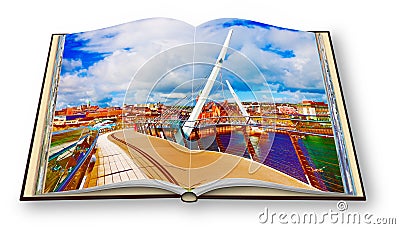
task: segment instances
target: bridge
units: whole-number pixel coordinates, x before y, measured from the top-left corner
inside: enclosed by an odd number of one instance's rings
[[[246,117],[240,116],[222,116],[213,118],[194,120],[195,124],[190,126],[194,129],[187,138],[182,128],[186,120],[162,119],[154,119],[142,120],[135,122],[134,129],[140,133],[160,138],[177,143],[191,150],[210,150],[240,156],[248,155],[251,160],[262,163],[265,158],[261,158],[261,153],[257,142],[269,139],[273,140],[273,136],[277,133],[289,136],[294,149],[307,181],[312,186],[321,190],[327,190],[326,186],[320,181],[319,171],[310,164],[309,160],[299,145],[299,139],[309,136],[316,136],[326,138],[333,138],[332,128],[313,128],[309,129],[305,128],[296,128],[296,126],[290,126],[268,125],[251,122],[247,120],[265,119],[276,120],[292,120],[298,123],[304,122],[321,123],[327,123],[327,121],[304,120],[283,118],[267,116],[250,116]],[[241,145],[231,143],[236,141],[245,143]],[[233,132],[238,133],[240,137],[231,135]],[[225,138],[229,135],[229,139]]]
[[[316,136],[326,138],[333,138],[333,133],[330,120],[328,115],[324,120],[311,119],[306,115],[297,115],[291,116],[275,114],[250,115],[244,107],[239,97],[228,80],[225,81],[234,100],[239,110],[238,114],[221,115],[205,118],[200,118],[200,115],[209,96],[214,83],[219,73],[225,58],[233,31],[230,29],[213,68],[203,88],[197,98],[195,106],[189,109],[190,114],[189,117],[180,117],[178,113],[183,110],[177,106],[165,111],[160,117],[138,118],[132,123],[125,123],[123,128],[131,128],[140,133],[160,138],[177,143],[191,150],[209,150],[247,157],[256,162],[263,163],[263,159],[257,142],[272,138],[277,133],[289,136],[292,145],[295,151],[302,169],[306,178],[307,183],[320,190],[327,190],[326,186],[320,181],[319,175],[315,168],[311,166],[298,142],[302,138],[306,136]],[[244,144],[230,144],[233,142],[241,142]],[[232,133],[238,133],[234,138]],[[229,137],[228,141],[226,138],[227,134]]]

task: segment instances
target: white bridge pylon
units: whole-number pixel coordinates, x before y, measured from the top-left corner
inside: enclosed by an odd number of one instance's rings
[[[246,117],[247,122],[249,122],[251,124],[256,124],[256,122],[250,118],[250,116],[246,110],[243,106],[240,100],[234,90],[230,84],[228,80],[226,80],[226,82],[231,93],[243,116]]]
[[[218,74],[222,66],[223,61],[224,61],[232,34],[233,30],[231,29],[230,29],[224,43],[219,55],[210,75],[207,80],[206,84],[199,97],[195,106],[188,119],[184,124],[182,128],[183,133],[186,137],[190,136],[191,133],[194,128],[195,124],[195,120],[197,120],[208,97],[215,81]]]

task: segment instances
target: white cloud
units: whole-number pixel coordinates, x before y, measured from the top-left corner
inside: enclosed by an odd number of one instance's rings
[[[193,37],[194,27],[181,21],[164,18],[156,18],[150,19],[140,20],[111,27],[77,34],[76,40],[89,41],[82,50],[101,53],[113,52],[118,49],[131,48],[135,51],[140,52],[146,51],[149,52],[154,51],[159,52],[168,48],[184,43],[193,42]]]
[[[196,30],[197,34],[196,39],[204,42],[217,41],[222,42],[229,29],[233,28],[233,33],[230,46],[246,56],[257,65],[264,74],[268,82],[281,82],[287,87],[310,88],[323,88],[321,72],[316,47],[314,34],[312,33],[281,30],[273,27],[267,29],[256,26],[250,28],[243,26],[234,26],[227,28],[221,28],[222,20],[217,20],[206,24],[208,26],[201,26]],[[289,58],[284,58],[274,52],[261,50],[269,44],[273,49],[284,51],[292,51],[295,57]],[[243,66],[243,63],[232,58],[225,62],[226,66],[230,64],[233,66]],[[232,61],[232,63],[227,62]]]
[[[79,59],[63,59],[63,66],[62,66],[64,71],[72,71],[82,67],[82,61]]]
[[[194,48],[192,44],[194,37],[194,27],[183,22],[170,19],[158,18],[138,21],[104,29],[75,34],[74,39],[82,44],[80,51],[96,54],[105,58],[84,69],[79,58],[63,59],[63,69],[65,74],[61,76],[57,108],[82,101],[90,100],[94,102],[111,97],[113,105],[122,105],[125,92],[128,88],[126,103],[138,103],[148,101],[164,100],[169,93],[169,99],[179,99],[192,87],[193,79],[202,79],[195,82],[195,86],[203,82],[205,77],[209,74],[229,28],[221,28],[218,21],[210,22],[196,28],[196,42],[212,42],[220,45],[211,45],[197,44]],[[271,98],[272,94],[265,85],[271,85],[271,89],[278,100],[293,100],[308,97],[316,98],[321,95],[317,93],[310,95],[300,91],[294,92],[287,91],[277,93],[278,88],[319,89],[323,88],[323,83],[313,35],[309,33],[295,32],[273,28],[267,29],[259,27],[249,28],[242,26],[233,26],[234,30],[227,59],[224,63],[223,77],[229,77],[239,79],[247,83],[249,88],[255,92],[259,99]],[[276,50],[293,52],[295,56],[290,58],[282,58],[279,53],[261,49],[268,45]],[[192,60],[206,64],[192,67]],[[212,98],[222,98],[219,92],[213,92]]]
[[[82,96],[82,91],[89,91],[84,95],[92,100],[97,101],[113,93],[127,90],[130,82],[134,75],[151,57],[172,47],[192,42],[194,28],[191,26],[182,22],[169,19],[155,19],[143,20],[99,30],[86,32],[72,35],[76,42],[83,42],[82,46],[78,50],[93,53],[100,53],[97,55],[106,57],[85,69],[85,77],[79,76],[77,69],[82,66],[82,61],[78,59],[65,59],[63,62],[63,69],[66,73],[61,77],[60,86],[60,95],[56,106],[61,109],[61,105],[75,103],[80,100],[74,95]],[[140,88],[149,88],[149,78],[145,78]],[[150,75],[146,77],[155,78],[160,77],[160,75]],[[118,100],[114,96],[113,102]],[[164,64],[159,61],[158,65]],[[75,91],[75,95],[71,94]]]

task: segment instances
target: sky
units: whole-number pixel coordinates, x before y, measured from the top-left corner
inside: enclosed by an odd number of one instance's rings
[[[241,100],[246,101],[297,103],[303,100],[326,101],[326,98],[314,34],[311,33],[276,27],[253,21],[237,19],[218,19],[195,27],[184,22],[166,18],[152,18],[123,24],[98,30],[71,34],[66,36],[56,109],[84,104],[88,102],[102,107],[151,102],[161,102],[171,105],[193,105],[196,96],[200,94],[216,60],[229,29],[233,29],[228,51],[221,70],[212,89],[209,98],[218,101],[234,101],[224,81],[228,80]]]

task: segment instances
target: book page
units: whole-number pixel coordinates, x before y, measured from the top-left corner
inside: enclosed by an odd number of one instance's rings
[[[151,117],[151,113],[157,114],[158,108],[156,104],[149,101],[145,94],[129,96],[127,88],[149,82],[149,76],[134,82],[135,74],[152,57],[172,47],[193,41],[193,27],[183,22],[170,19],[159,19],[134,22],[94,31],[75,33],[65,35],[62,56],[62,62],[58,76],[54,110],[50,112],[52,117],[48,123],[52,132],[48,135],[49,146],[48,150],[43,151],[41,155],[46,155],[45,171],[40,174],[43,178],[39,194],[51,196],[57,193],[75,193],[113,188],[129,183],[130,186],[152,187],[157,186],[172,191],[163,182],[168,182],[178,187],[184,186],[188,179],[188,172],[184,169],[178,168],[162,158],[152,144],[150,135],[135,135],[133,145],[131,133],[136,134],[135,127],[131,125],[131,118],[136,117],[138,121],[144,118]],[[162,26],[164,31],[144,35],[142,30],[151,26]],[[144,93],[150,89],[153,84],[146,84],[140,90]],[[177,31],[181,31],[179,39],[174,38]],[[170,170],[176,171],[179,175],[172,176]],[[183,161],[183,166],[187,169],[188,163]],[[188,53],[190,61],[193,55]],[[165,71],[161,66],[158,70]],[[179,193],[175,188],[174,192]]]
[[[315,34],[311,32],[306,32],[277,27],[252,21],[235,19],[219,19],[196,27],[196,43],[216,43],[223,44],[223,37],[233,30],[230,41],[230,48],[218,76],[215,81],[213,91],[209,97],[211,109],[203,109],[198,122],[199,142],[204,138],[212,138],[219,151],[238,158],[234,159],[225,155],[221,156],[206,152],[193,161],[203,161],[214,156],[214,160],[207,165],[191,169],[191,179],[194,186],[201,190],[206,186],[211,189],[217,188],[219,183],[227,184],[223,179],[248,179],[281,185],[295,189],[311,190],[315,189],[326,193],[331,192],[355,195],[356,191],[352,187],[352,177],[345,177],[348,171],[343,165],[347,162],[341,157],[348,152],[340,149],[347,146],[337,140],[343,136],[335,133],[343,131],[336,120],[337,106],[331,100],[336,94],[332,91],[328,91],[327,84],[330,79],[325,76]],[[207,183],[221,179],[212,186]],[[213,111],[220,107],[219,113]],[[204,63],[195,59],[195,63]],[[207,90],[205,85],[201,90]],[[212,73],[207,77],[211,79]]]

